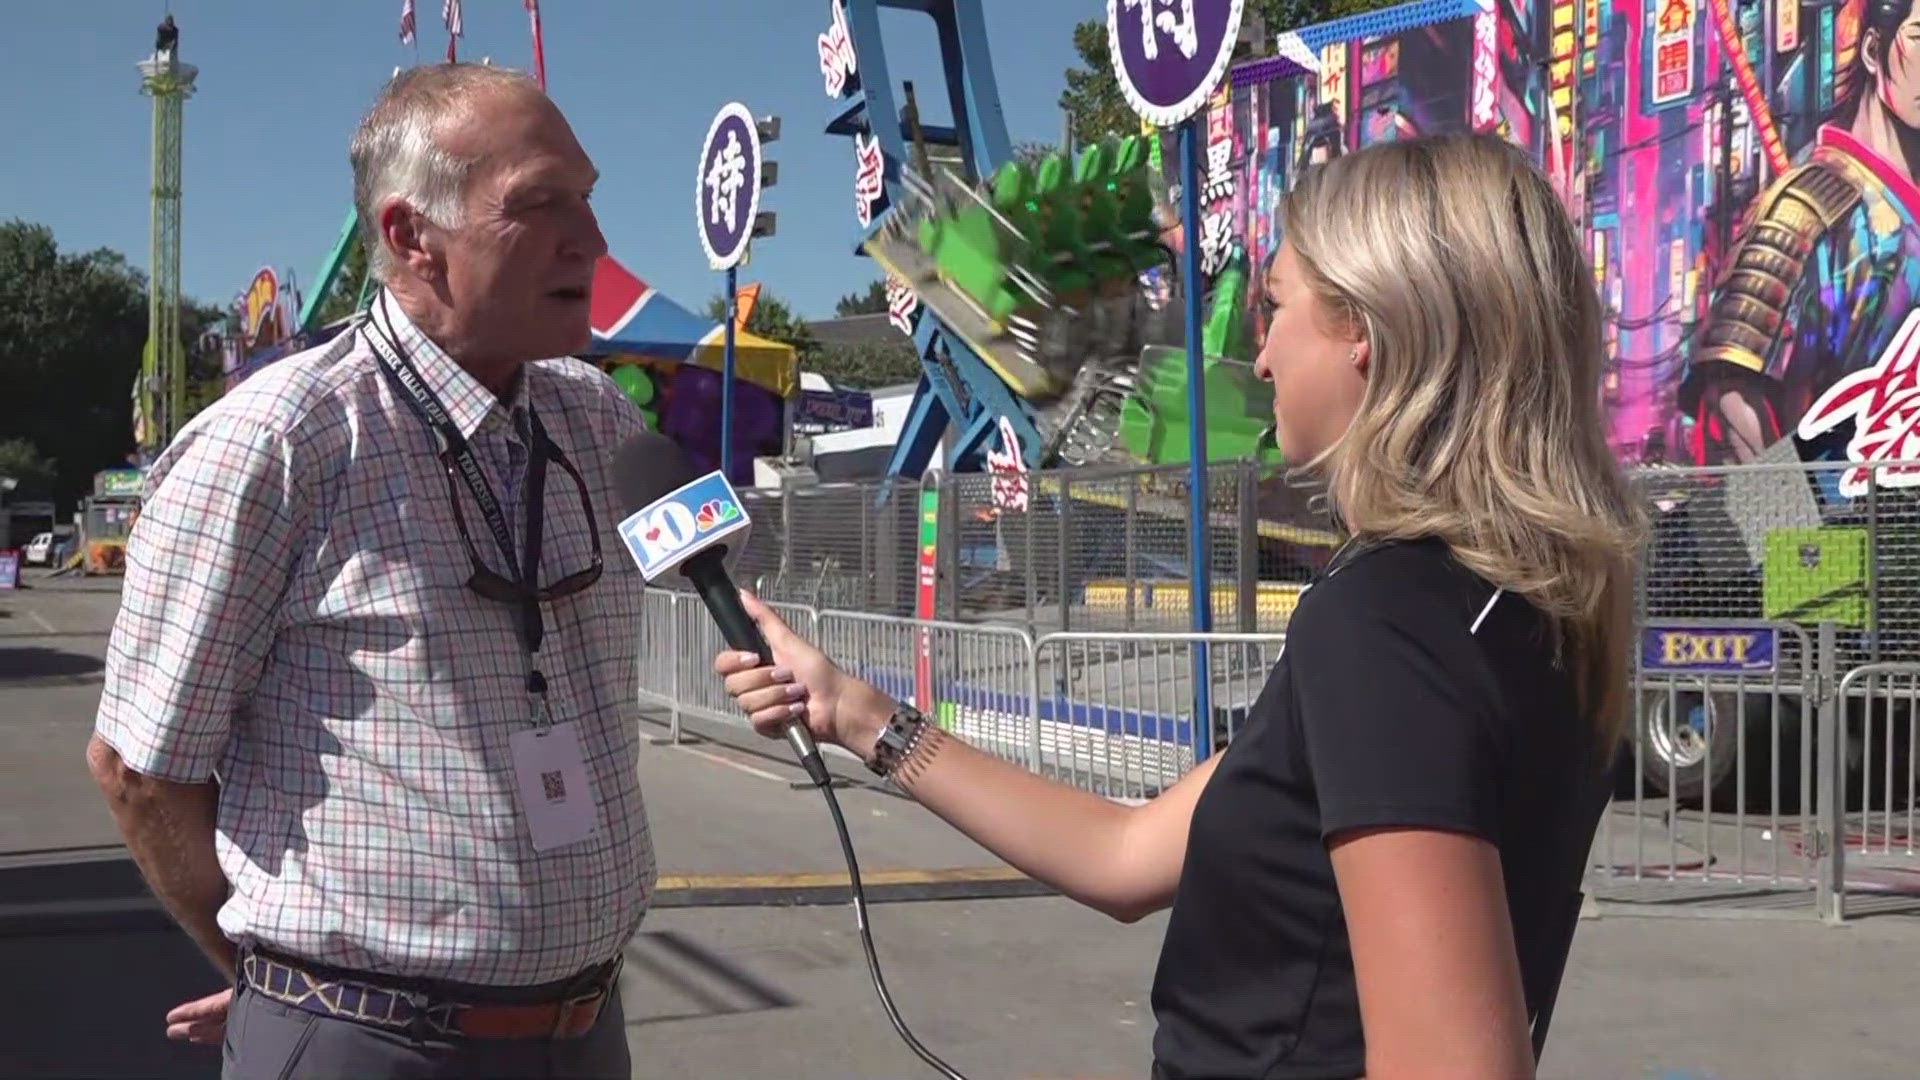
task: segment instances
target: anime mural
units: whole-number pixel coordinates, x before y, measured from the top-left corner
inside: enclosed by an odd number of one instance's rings
[[[1628,464],[1722,464],[1764,459],[1881,461],[1920,458],[1920,186],[1920,0],[1810,0],[1488,0],[1474,13],[1381,37],[1334,42],[1319,49],[1319,75],[1263,82],[1238,70],[1208,118],[1202,247],[1210,273],[1238,261],[1256,269],[1277,246],[1273,209],[1300,167],[1375,142],[1440,131],[1494,131],[1534,151],[1582,226],[1610,323],[1607,394],[1615,450]],[[1836,471],[1824,496],[1843,501],[1863,491],[1863,478]],[[1920,486],[1920,474],[1883,475],[1887,485]]]

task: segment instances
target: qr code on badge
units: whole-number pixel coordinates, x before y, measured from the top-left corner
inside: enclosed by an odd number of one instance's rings
[[[550,802],[560,802],[566,799],[566,789],[562,771],[543,771],[540,776],[546,800]]]

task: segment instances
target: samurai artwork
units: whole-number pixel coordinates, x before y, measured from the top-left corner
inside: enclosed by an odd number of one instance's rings
[[[1859,411],[1870,381],[1882,384],[1911,366],[1915,335],[1901,331],[1920,296],[1920,188],[1913,179],[1920,160],[1920,8],[1915,0],[1866,0],[1857,55],[1838,86],[1837,106],[1802,159],[1761,193],[1748,230],[1735,249],[1679,393],[1679,407],[1694,418],[1694,460],[1707,465],[1752,462],[1787,436],[1798,435],[1801,460],[1861,460],[1866,425],[1883,426],[1894,418]]]

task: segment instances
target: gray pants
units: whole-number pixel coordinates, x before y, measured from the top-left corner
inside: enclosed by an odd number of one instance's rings
[[[242,984],[230,1008],[223,1051],[222,1080],[424,1080],[428,1078],[498,1078],[502,1080],[631,1080],[631,1066],[620,999],[616,988],[590,1032],[576,1039],[490,1039],[450,1041],[438,1036],[420,1038],[301,1010],[259,994]]]

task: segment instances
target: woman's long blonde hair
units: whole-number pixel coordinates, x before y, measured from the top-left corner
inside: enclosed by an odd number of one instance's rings
[[[1575,226],[1548,183],[1518,149],[1495,137],[1460,135],[1387,142],[1332,160],[1303,176],[1281,207],[1281,225],[1316,296],[1371,344],[1362,404],[1344,438],[1305,468],[1322,476],[1334,511],[1356,537],[1440,537],[1463,564],[1496,585],[1528,598],[1556,623],[1560,653],[1605,749],[1618,740],[1628,697],[1633,569],[1645,518],[1606,440],[1601,394],[1603,335],[1600,301]]]

